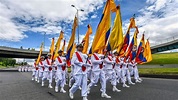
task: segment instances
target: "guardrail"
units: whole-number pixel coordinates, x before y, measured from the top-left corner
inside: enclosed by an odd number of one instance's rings
[[[161,40],[157,40],[154,44],[153,42],[151,46],[154,46],[166,43],[177,40],[178,39],[178,35],[175,35],[175,36],[167,38]]]

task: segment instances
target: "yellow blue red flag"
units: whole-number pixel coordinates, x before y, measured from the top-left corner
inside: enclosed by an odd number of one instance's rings
[[[144,54],[145,49],[145,45],[144,34],[143,34],[141,39],[140,42],[137,52],[136,59],[135,61],[140,64],[141,63],[147,62],[147,61]]]
[[[139,32],[137,26],[135,31],[134,34],[134,35],[131,42],[129,46],[126,54],[126,58],[130,57],[130,60],[132,60],[136,57],[137,43],[137,36]]]
[[[89,37],[91,33],[92,35],[92,29],[90,25],[86,26],[88,27],[88,29],[85,36],[82,41],[83,47],[83,51],[81,51],[85,54],[87,54],[87,52],[89,44]]]
[[[123,44],[123,38],[122,23],[121,14],[120,10],[120,6],[117,6],[116,17],[115,18],[114,25],[111,32],[108,43],[107,48],[108,51],[112,51],[116,49],[117,48],[121,48]]]
[[[111,11],[114,11],[116,7],[115,2],[114,4],[114,0],[107,0],[102,16],[97,28],[95,36],[91,47],[89,53],[90,54],[94,53],[94,52],[105,48],[106,46],[107,41],[110,34],[111,20]]]
[[[67,53],[66,51],[67,55],[66,53],[66,59],[68,67],[71,65],[70,60],[71,56],[72,56],[71,52],[74,45],[75,37],[75,35],[76,29],[78,25],[78,21],[76,15],[75,17],[72,29],[72,34],[70,38],[69,43],[67,47]]]

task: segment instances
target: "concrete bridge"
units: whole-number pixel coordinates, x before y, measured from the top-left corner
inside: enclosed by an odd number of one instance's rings
[[[28,58],[33,59],[38,57],[39,51],[35,51],[24,49],[20,49],[8,47],[0,46],[0,57],[13,58]],[[175,37],[168,41],[167,39],[167,41],[163,43],[163,42],[154,46],[151,47],[152,54],[165,51],[176,49],[178,49],[178,35],[176,39]],[[45,50],[42,54],[42,55],[46,55],[47,53]]]
[[[174,36],[174,37],[166,39],[167,40],[156,45],[151,47],[152,54],[165,51],[176,49],[178,49],[178,36]]]
[[[38,57],[39,51],[35,51],[31,50],[21,49],[8,47],[0,46],[0,57],[13,58],[28,58],[33,59]],[[46,55],[47,53],[48,52],[43,52],[42,55]]]

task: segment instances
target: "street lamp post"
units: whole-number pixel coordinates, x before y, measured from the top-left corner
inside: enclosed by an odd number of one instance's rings
[[[73,7],[77,10],[77,14],[78,22],[78,45],[79,43],[79,11],[83,11],[81,12],[85,11],[83,9],[79,9],[74,5],[70,5]]]

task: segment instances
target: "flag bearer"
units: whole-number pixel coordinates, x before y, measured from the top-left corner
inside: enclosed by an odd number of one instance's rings
[[[117,83],[116,78],[116,74],[114,70],[115,65],[114,67],[114,61],[112,57],[112,55],[111,57],[109,53],[111,52],[108,51],[104,60],[105,66],[106,80],[107,82],[109,80],[113,86],[113,89],[111,90],[118,92],[122,91],[116,88]]]
[[[133,72],[134,78],[136,83],[141,83],[142,81],[142,80],[139,76],[139,74],[137,66],[137,61],[136,63],[134,59],[132,62]]]
[[[113,51],[114,56],[113,59],[115,63],[114,65],[115,67],[114,68],[116,73],[117,83],[120,83],[121,77],[121,71],[120,64],[121,64],[119,60],[117,51]]]
[[[32,72],[32,80],[36,79],[35,78],[36,72],[36,66],[37,68],[36,63],[37,59],[35,59],[35,61],[33,65]]]
[[[39,75],[37,83],[38,82],[39,84],[40,80],[42,80],[44,69],[45,69],[44,65],[43,61],[44,63],[44,58],[46,57],[42,56],[40,57],[40,61],[38,65],[39,65]]]
[[[88,100],[87,97],[87,72],[86,67],[90,65],[88,64],[86,64],[86,62],[87,56],[82,53],[83,49],[83,45],[82,44],[78,44],[77,47],[77,51],[73,54],[72,61],[72,65],[74,65],[74,70],[73,75],[75,76],[73,76],[75,80],[75,82],[69,91],[69,95],[72,100],[74,97],[74,95],[73,95],[76,91],[81,85],[82,90],[81,88],[81,95],[83,98],[83,100]]]
[[[101,87],[101,89],[100,89],[102,93],[101,96],[101,97],[110,98],[112,97],[110,95],[109,97],[106,93],[106,81],[105,74],[103,70],[103,59],[101,58],[104,58],[104,55],[98,54],[96,51],[91,57],[92,68],[93,66],[92,70],[93,78],[92,76],[91,81],[88,86],[88,93],[90,93],[90,88],[96,84],[97,84],[99,79],[100,79]]]
[[[59,84],[61,88],[60,91],[60,92],[65,93],[67,92],[64,90],[65,80],[66,76],[65,78],[66,74],[65,76],[66,72],[66,64],[65,60],[66,62],[65,57],[62,57],[62,52],[64,51],[60,50],[58,52],[59,56],[55,59],[55,65],[57,66],[56,77],[56,81],[55,92],[58,92],[58,88]]]
[[[51,55],[49,52],[47,56],[49,57],[45,59],[44,62],[44,67],[45,67],[42,80],[42,86],[44,86],[44,82],[47,78],[49,81],[49,85],[48,86],[49,88],[53,88],[52,85],[52,64]]]

